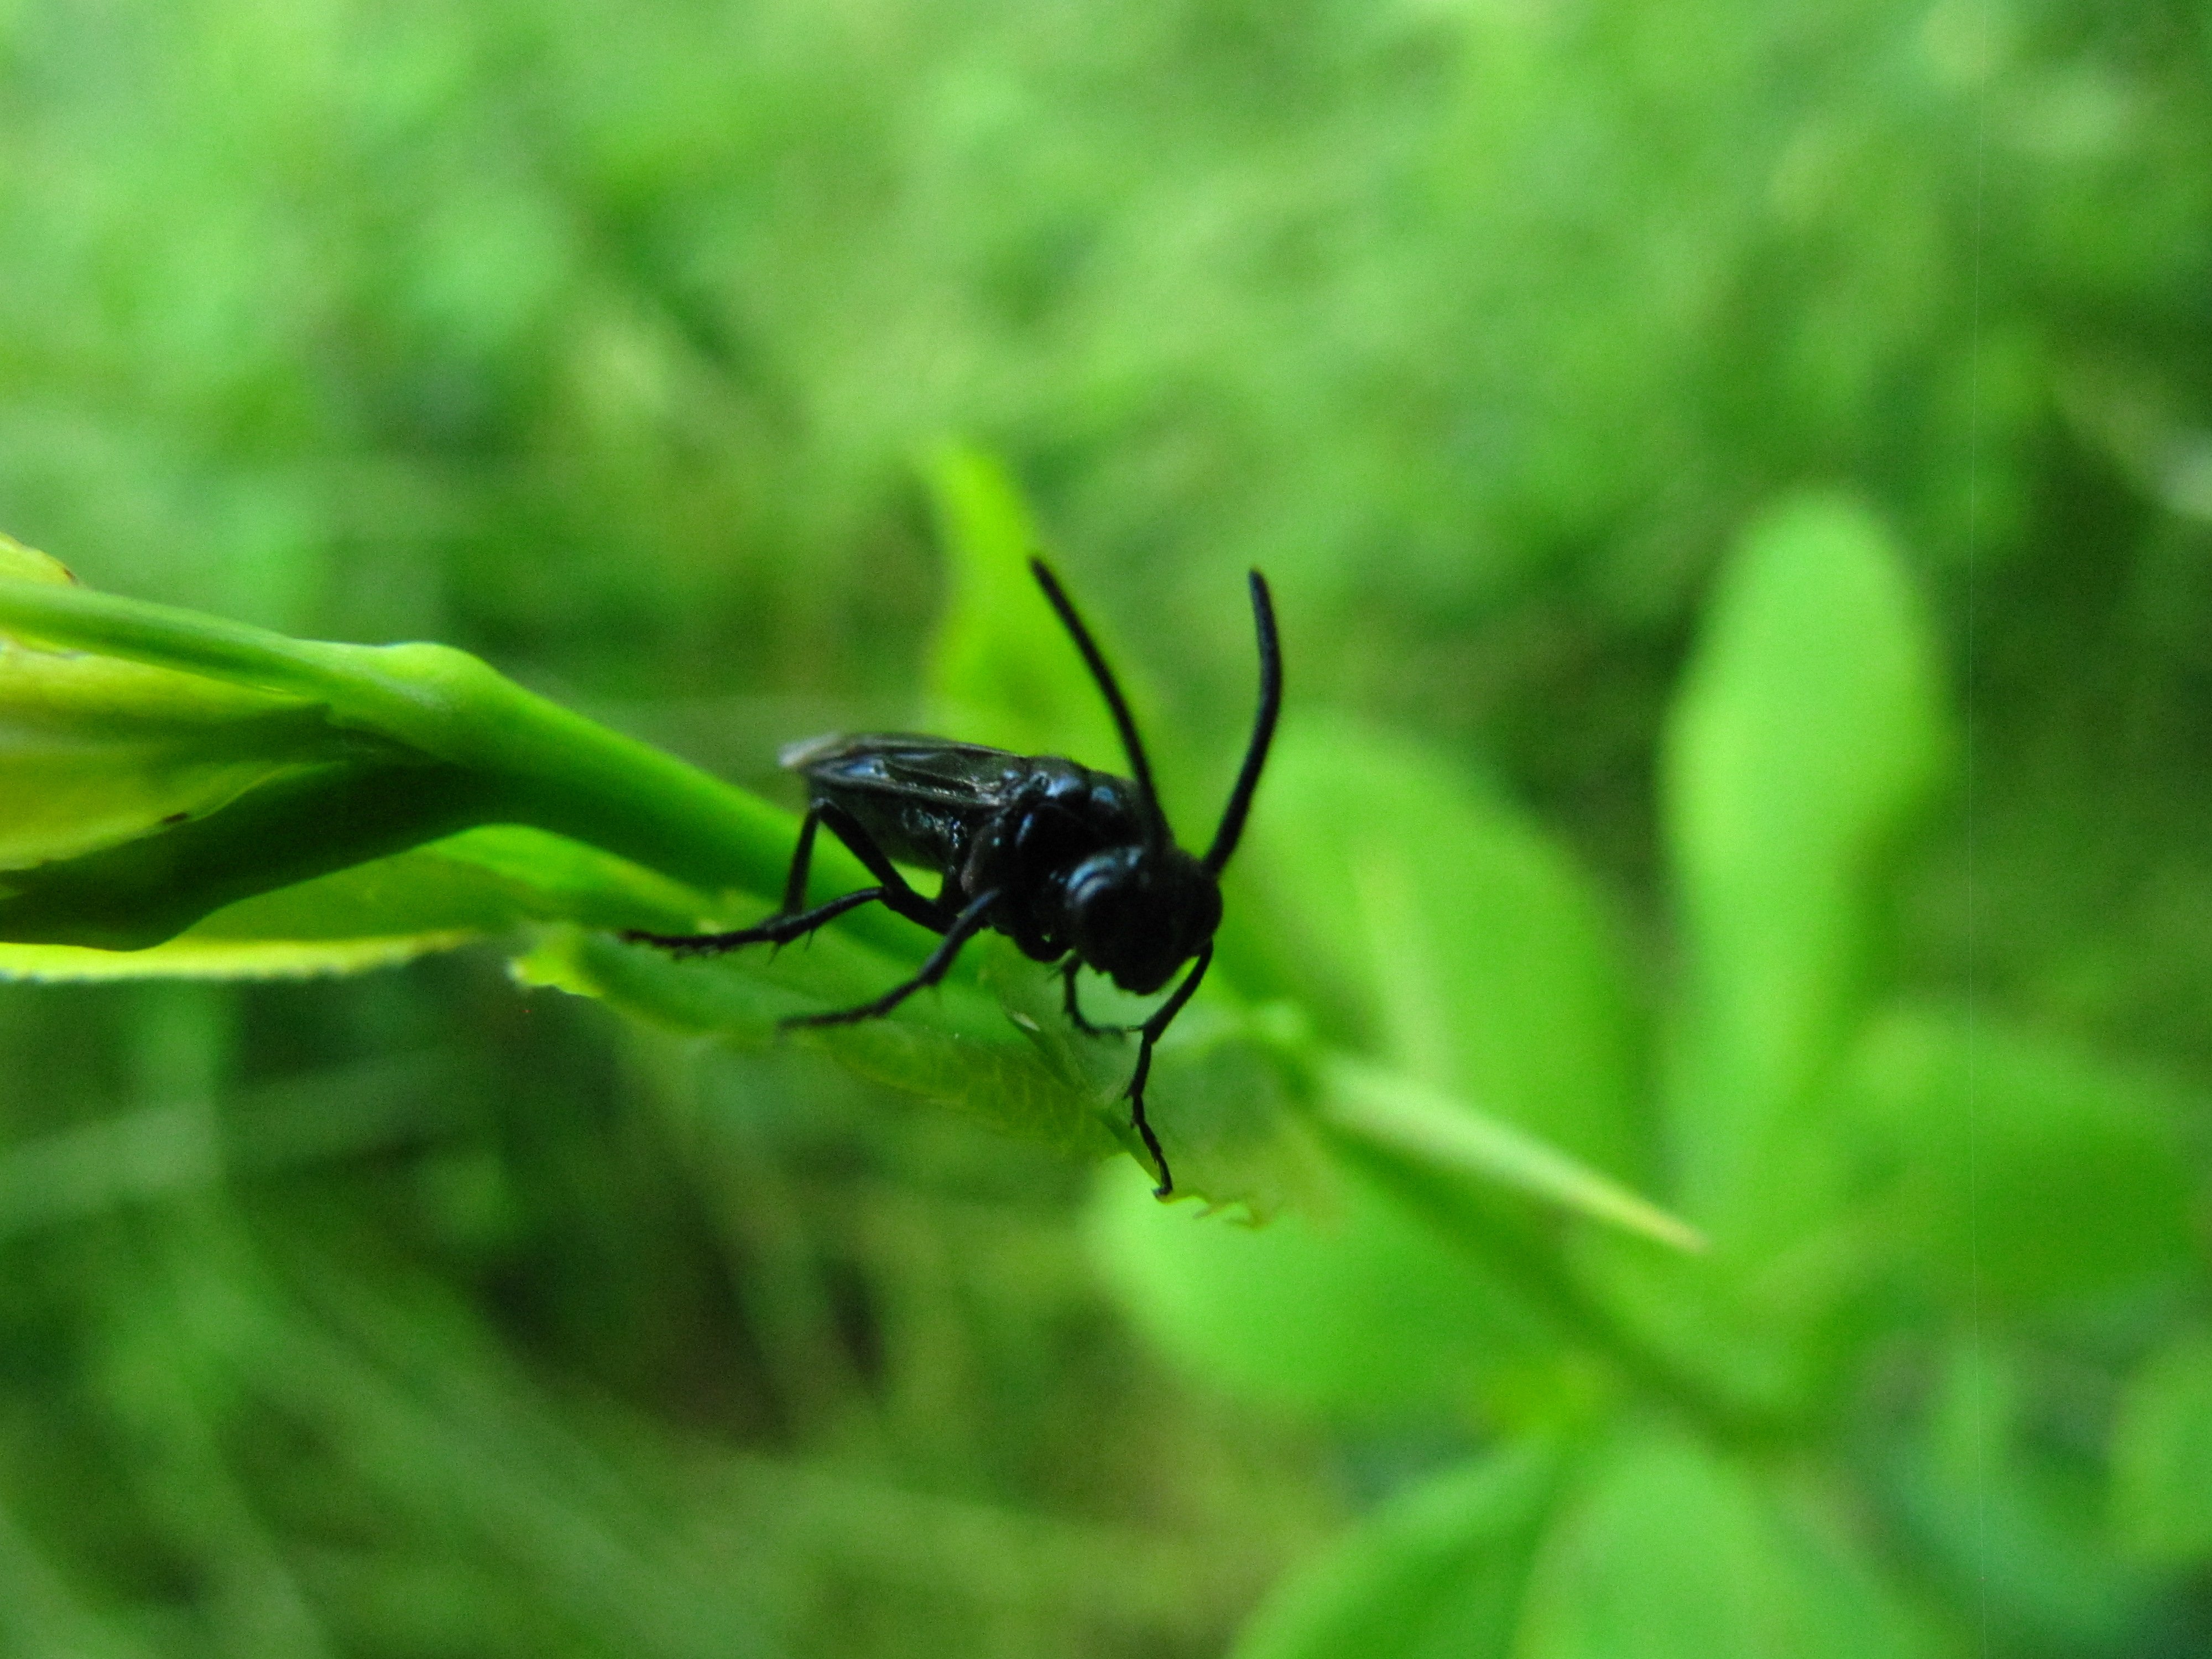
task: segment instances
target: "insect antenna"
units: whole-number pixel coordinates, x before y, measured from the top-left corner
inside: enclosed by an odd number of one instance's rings
[[[1256,569],[1249,573],[1261,664],[1261,695],[1255,725],[1237,777],[1214,838],[1202,861],[1208,870],[1218,876],[1232,854],[1240,838],[1273,734],[1281,702],[1281,667],[1276,623],[1268,584]]]
[[[1149,763],[1129,708],[1099,649],[1051,570],[1040,556],[1030,558],[1031,571],[1079,650],[1108,704],[1131,768],[1147,823],[1148,834],[1155,845],[1173,840],[1157,794]]]

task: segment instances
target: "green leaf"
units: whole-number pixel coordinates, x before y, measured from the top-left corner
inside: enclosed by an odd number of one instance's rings
[[[1348,1415],[1401,1414],[1516,1390],[1517,1379],[1557,1364],[1558,1328],[1539,1312],[1544,1288],[1524,1284],[1527,1251],[1555,1263],[1559,1244],[1549,1223],[1563,1212],[1686,1249],[1700,1242],[1682,1223],[1555,1148],[1411,1079],[1338,1054],[1314,1062],[1317,1121],[1331,1139],[1454,1194],[1521,1200],[1479,1234],[1459,1238],[1456,1228],[1403,1203],[1395,1186],[1377,1186],[1358,1159],[1347,1160],[1300,1208],[1254,1233],[1212,1228],[1194,1235],[1139,1200],[1138,1188],[1109,1183],[1097,1197],[1092,1234],[1101,1267],[1150,1334],[1191,1367],[1253,1399]],[[1499,1226],[1513,1232],[1514,1251],[1496,1250]]]
[[[13,791],[46,804],[18,810],[18,868],[0,871],[0,972],[48,977],[342,972],[544,921],[675,930],[714,917],[726,882],[777,891],[793,834],[789,818],[516,688],[463,653],[432,646],[371,647],[316,643],[57,584],[43,567],[0,580],[0,619],[15,636],[64,650],[6,645],[0,711],[40,732],[54,787]],[[863,1073],[1063,1146],[1127,1143],[1127,1046],[1074,1040],[1044,997],[1042,970],[1001,951],[996,1004],[978,989],[972,962],[897,1018],[807,1036]],[[1265,1216],[1315,1185],[1313,1147],[1297,1121],[1305,1036],[1231,1005],[1224,975],[1162,1049],[1153,1085],[1158,1129],[1186,1190]],[[769,961],[680,964],[573,934],[541,945],[523,970],[539,981],[607,998],[690,1028],[764,1041],[782,1014],[861,1002],[909,972],[926,943],[912,925],[871,910],[834,930],[842,945]],[[1500,1139],[1378,1097],[1360,1085],[1341,1130],[1648,1230],[1656,1213],[1523,1138]],[[1009,591],[1016,568],[1012,495],[972,457],[945,475],[984,505],[970,511],[975,592]],[[848,855],[823,848],[824,884],[856,884]],[[161,951],[110,964],[86,953],[157,946]],[[14,775],[28,774],[30,745],[18,744]]]
[[[1265,1222],[1285,1211],[1312,1208],[1329,1187],[1328,1159],[1312,1127],[1316,1060],[1311,1034],[1292,1010],[1280,1004],[1249,1008],[1236,1003],[1225,986],[1180,1018],[1158,1050],[1147,1095],[1148,1113],[1169,1154],[1178,1187],[1218,1207],[1233,1203],[1253,1222]],[[1133,1063],[1133,1048],[1121,1043],[1103,1045],[1069,1032],[1055,1003],[1048,1007],[1041,984],[1024,1007],[1000,984],[1011,1011],[1035,1024],[1036,1042],[1073,1048],[1075,1061],[1127,1111],[1121,1093]],[[996,959],[1024,972],[1016,952],[1003,951]]]
[[[2101,1512],[2101,1471],[2081,1455],[2070,1427],[2057,1445],[2043,1425],[2073,1410],[2069,1382],[2057,1379],[2057,1397],[2039,1402],[2033,1397],[2048,1370],[2047,1358],[1992,1342],[1989,1330],[1961,1322],[1932,1369],[1925,1422],[1894,1459],[1889,1484],[1916,1555],[1960,1601],[1974,1607],[2001,1651],[2140,1653],[2159,1619],[2160,1587],[2151,1575],[2114,1549]]]
[[[1509,1653],[1531,1553],[1559,1482],[1558,1459],[1544,1448],[1525,1445],[1434,1475],[1392,1499],[1316,1560],[1296,1569],[1274,1588],[1237,1638],[1231,1659],[1502,1659]]]
[[[316,940],[255,940],[205,938],[190,933],[148,948],[120,951],[73,945],[0,944],[0,980],[65,982],[92,982],[148,979],[288,979],[357,974],[398,965],[422,956],[456,949],[478,941],[483,935],[472,929]]]
[[[1323,1199],[1256,1227],[1195,1225],[1190,1212],[1153,1203],[1143,1182],[1117,1170],[1099,1182],[1089,1220],[1093,1259],[1139,1328],[1169,1356],[1195,1375],[1243,1398],[1273,1407],[1358,1419],[1401,1418],[1472,1407],[1487,1375],[1501,1368],[1539,1365],[1549,1336],[1472,1257],[1355,1172],[1340,1174]]]
[[[108,658],[66,654],[0,642],[0,762],[8,786],[0,794],[0,868],[15,869],[112,847],[172,820],[203,817],[236,799],[257,784],[293,769],[336,764],[369,747],[331,729],[321,709],[299,700]]]
[[[1420,1164],[1431,1170],[1492,1185],[1567,1212],[1607,1224],[1680,1250],[1698,1251],[1705,1247],[1703,1236],[1679,1218],[1559,1149],[1500,1119],[1490,1117],[1413,1079],[1351,1060],[1337,1059],[1326,1067],[1322,1121],[1368,1149]]]
[[[754,1048],[782,1042],[820,1052],[870,1080],[951,1109],[997,1130],[1079,1155],[1099,1156],[1120,1148],[1145,1162],[1124,1093],[1134,1058],[1134,1040],[1082,1037],[1061,1014],[1057,975],[997,935],[979,939],[962,958],[968,971],[908,1000],[890,1018],[844,1026],[779,1031],[782,1018],[862,1002],[911,971],[910,966],[830,927],[802,949],[683,962],[599,934],[556,929],[516,965],[524,981],[594,997],[657,1024]],[[1243,1011],[1221,999],[1194,1005],[1160,1045],[1147,1094],[1151,1116],[1176,1171],[1177,1196],[1266,1217],[1307,1200],[1323,1179],[1303,1102],[1307,1038],[1277,1010]]]
[[[2188,1104],[2172,1085],[2124,1067],[2094,1052],[1984,1014],[1925,1008],[1893,1011],[1871,1026],[1853,1058],[1848,1081],[1897,1207],[1885,1218],[1883,1236],[1906,1251],[1915,1278],[1940,1287],[1959,1309],[2015,1310],[2129,1290],[2186,1270],[2194,1256],[2194,1182],[2180,1131]]]
[[[18,943],[75,945],[126,951],[163,941],[224,905],[390,854],[453,832],[485,810],[475,781],[457,769],[392,761],[359,760],[280,770],[212,811],[155,825],[118,844],[0,874],[0,936]]]
[[[45,980],[101,980],[162,977],[279,977],[362,971],[514,932],[529,923],[554,921],[668,930],[690,927],[705,902],[694,891],[577,842],[520,827],[490,827],[252,896],[216,911],[161,945],[141,950],[109,951],[75,945],[0,944],[0,976]]]
[[[926,469],[940,544],[945,555],[950,592],[932,650],[928,679],[933,729],[1024,754],[1061,754],[1118,774],[1128,769],[1103,700],[1031,574],[1028,561],[1043,550],[1037,527],[1016,483],[994,457],[957,444],[940,450]],[[1143,709],[1142,683],[1127,653],[1112,649],[1112,634],[1094,606],[1079,605],[1133,708]]]
[[[572,838],[708,893],[741,887],[763,897],[778,893],[794,829],[788,816],[514,686],[466,654],[427,644],[376,647],[300,641],[242,625],[58,584],[0,574],[0,625],[15,642],[0,647],[0,938],[27,944],[130,948],[157,944],[228,904],[486,823],[520,823]],[[824,880],[857,877],[849,857],[825,848]],[[856,918],[855,932],[896,939],[893,918]]]
[[[1093,1214],[1094,1253],[1140,1324],[1176,1359],[1251,1398],[1350,1416],[1382,1416],[1474,1401],[1482,1393],[1513,1410],[1529,1376],[1558,1368],[1563,1311],[1574,1334],[1603,1343],[1608,1334],[1585,1306],[1559,1307],[1565,1243],[1552,1223],[1564,1213],[1688,1250],[1702,1243],[1686,1224],[1559,1149],[1419,1083],[1349,1057],[1323,1054],[1311,1060],[1318,1126],[1346,1153],[1327,1187],[1308,1182],[1304,1206],[1252,1235],[1212,1228],[1190,1235],[1139,1200],[1138,1188],[1103,1186]],[[1406,1203],[1405,1181],[1437,1203]],[[1485,1204],[1479,1226],[1466,1214],[1468,1200]]]
[[[201,816],[237,798],[252,786],[290,768],[331,764],[347,755],[349,740],[330,727],[321,708],[300,698],[114,658],[35,648],[11,632],[0,629],[0,763],[8,787],[0,790],[0,870],[17,868],[115,845],[171,820]],[[75,580],[59,562],[0,535],[0,582],[71,589]]]
[[[75,577],[64,564],[46,554],[30,548],[0,532],[0,577],[73,585]]]
[[[561,929],[516,963],[523,982],[596,997],[653,1023],[754,1048],[782,1042],[827,1054],[860,1075],[970,1115],[996,1129],[1066,1150],[1097,1155],[1134,1140],[1122,1127],[1127,1115],[1106,1087],[1070,1063],[1066,1050],[1012,1018],[996,998],[961,979],[913,998],[891,1018],[838,1027],[781,1031],[776,1023],[787,1016],[860,1002],[902,975],[901,965],[835,930],[826,930],[802,950],[683,961],[599,933]],[[978,957],[990,955],[999,942],[988,939],[974,947]]]
[[[1686,1213],[1734,1238],[1791,1231],[1824,1215],[1832,1199],[1825,1142],[1807,1117],[1815,1086],[1854,1026],[1875,971],[1875,907],[1901,830],[1929,794],[1947,749],[1942,688],[1929,623],[1890,538],[1866,510],[1848,498],[1813,496],[1786,503],[1752,526],[1726,568],[1668,734],[1664,806],[1687,951],[1689,981],[1669,1111]]]
[[[356,901],[373,904],[380,916],[386,905],[421,906],[416,882],[495,897],[516,920],[568,921],[588,927],[678,931],[695,924],[714,910],[700,890],[583,842],[521,825],[489,825],[451,836],[421,848],[422,873],[406,884],[386,883]],[[293,905],[290,894],[276,894],[211,917],[203,930],[221,932],[266,924],[308,933],[331,921],[319,903],[312,913]],[[362,925],[356,915],[337,917],[337,924],[350,930]],[[304,899],[313,896],[307,890],[291,890]]]
[[[2127,1386],[2112,1431],[2113,1517],[2119,1539],[2136,1559],[2164,1567],[2199,1567],[2212,1560],[2212,1333],[2190,1328],[2172,1338],[2142,1364]]]
[[[1224,937],[1225,965],[1255,988],[1291,994],[1316,1010],[1329,1036],[1433,1089],[1468,1099],[1603,1170],[1631,1177],[1644,1166],[1637,1104],[1641,1091],[1641,1028],[1614,929],[1583,876],[1519,813],[1468,786],[1462,770],[1412,742],[1341,722],[1291,720],[1282,730],[1236,878]]]
[[[1599,1458],[1580,1492],[1556,1512],[1529,1580],[1513,1659],[1908,1659],[1936,1650],[1899,1593],[1826,1507],[1672,1432],[1648,1429],[1626,1435]]]

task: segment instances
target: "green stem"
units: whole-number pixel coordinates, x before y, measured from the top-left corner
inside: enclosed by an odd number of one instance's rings
[[[523,823],[585,842],[712,894],[740,890],[771,902],[781,894],[797,828],[792,815],[678,760],[601,726],[515,684],[468,653],[428,642],[377,647],[300,640],[234,621],[63,585],[0,577],[0,630],[25,641],[99,653],[287,695],[326,708],[334,724],[398,742],[471,779],[466,822],[426,826],[424,839],[473,823]],[[890,915],[863,911],[852,918],[851,930],[901,958],[920,957],[922,935]],[[841,848],[823,847],[817,864],[825,890],[860,885],[867,877]]]

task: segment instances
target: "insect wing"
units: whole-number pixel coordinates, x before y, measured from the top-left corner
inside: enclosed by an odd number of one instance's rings
[[[1035,763],[1004,750],[907,734],[880,734],[824,740],[786,751],[785,763],[805,776],[812,799],[839,806],[889,857],[944,872],[949,882],[978,831],[1005,808]]]
[[[846,796],[874,795],[927,803],[953,811],[989,811],[1005,805],[1032,767],[1028,758],[997,749],[917,735],[876,734],[817,739],[787,748],[779,757],[783,766],[799,772],[819,788]]]

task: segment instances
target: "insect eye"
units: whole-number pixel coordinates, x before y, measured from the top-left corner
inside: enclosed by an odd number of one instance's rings
[[[1137,935],[1144,932],[1145,906],[1139,872],[1128,852],[1105,854],[1085,861],[1072,873],[1067,884],[1067,909],[1078,950],[1087,959],[1103,967],[1126,959]]]
[[[1221,913],[1218,885],[1194,860],[1127,848],[1087,860],[1071,874],[1066,895],[1070,943],[1087,963],[1110,975],[1122,989],[1146,995],[1157,989],[1211,937]]]
[[[1086,860],[1069,877],[1068,902],[1071,912],[1093,928],[1122,920],[1131,907],[1136,873],[1120,855],[1109,854]]]

